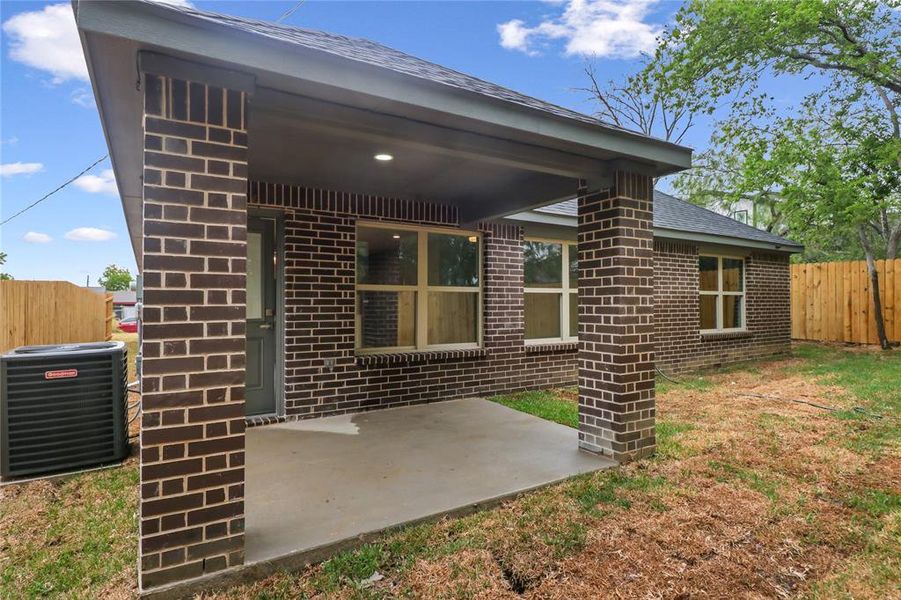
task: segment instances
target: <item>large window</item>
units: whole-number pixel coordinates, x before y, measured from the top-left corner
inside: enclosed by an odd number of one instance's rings
[[[700,325],[700,330],[707,332],[745,329],[744,274],[744,259],[720,256],[699,256]]]
[[[563,241],[543,240],[526,240],[524,245],[525,295],[525,339],[532,342],[570,340],[576,339],[578,328],[578,310],[577,291],[578,287],[577,244]]]
[[[463,233],[385,224],[360,224],[357,229],[356,264],[356,348],[363,352],[397,351],[438,348],[465,348],[478,346],[481,334],[481,318],[480,237],[474,233]]]

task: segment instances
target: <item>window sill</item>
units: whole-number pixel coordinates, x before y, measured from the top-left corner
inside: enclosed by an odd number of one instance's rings
[[[753,332],[743,329],[744,330],[718,331],[702,331],[700,334],[702,341],[726,340],[731,339],[747,338],[753,336]]]
[[[525,350],[527,354],[551,353],[558,352],[574,352],[578,350],[578,341],[572,340],[570,341],[552,341],[530,342],[525,342]]]
[[[472,349],[408,351],[391,353],[358,354],[355,359],[358,366],[378,366],[398,364],[408,364],[440,360],[479,358],[487,356],[487,351],[483,348],[472,348]]]

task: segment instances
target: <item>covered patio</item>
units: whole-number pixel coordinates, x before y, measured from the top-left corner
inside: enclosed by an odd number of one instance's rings
[[[461,515],[528,491],[580,474],[615,466],[615,462],[578,451],[576,430],[482,399],[472,398],[430,404],[254,427],[247,431],[246,498],[246,564],[265,563],[270,567],[302,565],[319,560],[384,530],[446,515]]]
[[[476,505],[570,476],[653,453],[655,442],[653,306],[653,178],[689,167],[691,150],[627,131],[374,43],[153,2],[121,3],[80,0],[76,15],[138,265],[143,275],[140,588],[165,589],[236,573],[282,556],[298,556],[392,526]],[[502,218],[577,196],[579,204],[577,258],[569,266],[578,282],[578,338],[545,347],[526,347],[523,320],[523,228]],[[559,352],[578,353],[579,433],[471,398],[546,386]],[[321,418],[315,422],[246,428],[248,416],[268,421]],[[466,319],[434,308],[448,299]],[[565,386],[577,382],[574,367]]]

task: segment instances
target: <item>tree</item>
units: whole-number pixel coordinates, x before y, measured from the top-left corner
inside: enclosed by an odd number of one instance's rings
[[[717,125],[712,156],[732,155],[721,182],[728,197],[750,196],[777,198],[780,217],[787,223],[793,237],[822,244],[828,236],[855,236],[867,260],[881,346],[888,348],[879,301],[879,283],[874,260],[880,253],[894,259],[901,241],[901,127],[897,108],[901,100],[901,55],[896,41],[901,38],[901,2],[882,3],[871,0],[799,0],[791,3],[778,0],[692,0],[678,11],[674,26],[667,29],[648,70],[665,95],[689,110],[713,115],[722,100],[730,102],[730,115]],[[814,88],[795,108],[777,111],[774,98],[765,92],[770,79],[785,79]]]
[[[110,264],[104,270],[99,280],[100,285],[107,291],[120,291],[130,289],[133,280],[132,276],[128,269],[121,268],[114,264]]]
[[[9,274],[4,272],[0,272],[0,280],[11,280],[14,278]],[[7,258],[7,254],[4,252],[0,252],[0,266],[5,265]]]
[[[600,82],[594,66],[590,62],[584,69],[590,83],[589,87],[580,89],[589,93],[599,106],[597,117],[614,125],[679,144],[693,124],[693,116],[686,106],[680,105],[663,92],[651,69],[646,67],[626,78],[624,84],[611,80],[604,84]]]

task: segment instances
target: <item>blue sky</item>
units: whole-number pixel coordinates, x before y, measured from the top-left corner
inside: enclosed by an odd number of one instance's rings
[[[615,79],[636,68],[638,52],[652,48],[655,33],[678,10],[678,2],[654,1],[584,0],[573,2],[321,2],[310,0],[301,5],[284,23],[368,38],[424,58],[576,110],[593,113],[595,106],[577,88],[588,84],[582,70],[590,55],[602,79]],[[5,219],[73,176],[107,151],[78,46],[73,44],[70,3],[0,2],[0,20],[3,24],[0,123],[0,216]],[[0,248],[9,255],[5,270],[18,279],[61,279],[83,284],[89,275],[93,284],[106,264],[115,263],[136,271],[119,199],[105,160],[82,179],[0,229]],[[197,8],[273,21],[295,4],[295,0],[271,2],[228,2],[199,0],[192,2]],[[710,130],[702,122],[683,142],[698,149],[704,146]]]

